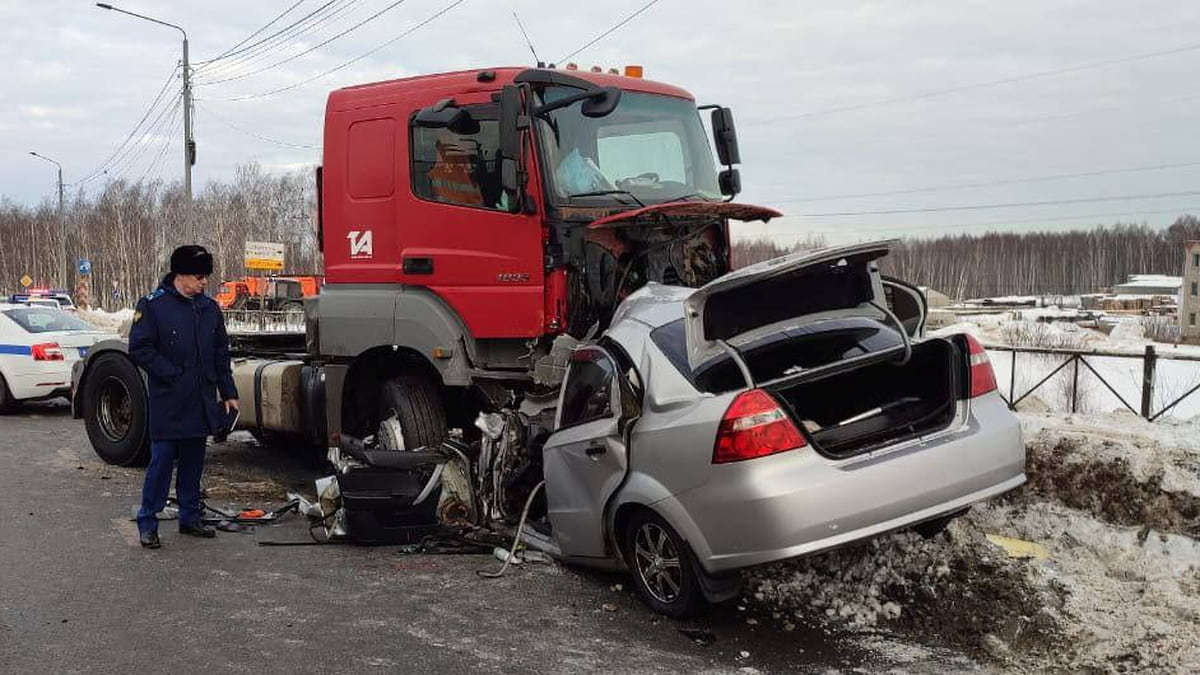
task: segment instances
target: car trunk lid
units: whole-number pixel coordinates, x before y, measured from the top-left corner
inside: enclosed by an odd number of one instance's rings
[[[822,320],[858,316],[885,319],[882,284],[874,261],[887,254],[893,240],[826,248],[787,255],[733,271],[698,289],[684,302],[685,330],[688,364],[694,372],[727,351],[725,344],[735,346]]]

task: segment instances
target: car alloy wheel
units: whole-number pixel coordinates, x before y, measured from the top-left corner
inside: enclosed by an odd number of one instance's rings
[[[637,572],[646,589],[659,601],[669,605],[677,599],[683,584],[683,574],[681,566],[680,554],[669,535],[659,524],[652,522],[644,522],[637,531],[634,540],[634,561]]]

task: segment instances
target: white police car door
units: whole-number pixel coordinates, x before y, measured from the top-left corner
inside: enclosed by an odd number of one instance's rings
[[[553,538],[566,556],[601,557],[605,555],[603,512],[605,505],[623,480],[627,469],[627,452],[621,432],[622,396],[629,389],[620,387],[621,371],[611,354],[601,347],[591,346],[574,351],[560,395],[556,428],[544,447],[543,461],[548,511]]]

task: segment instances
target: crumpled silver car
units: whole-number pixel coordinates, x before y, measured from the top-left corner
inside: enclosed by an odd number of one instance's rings
[[[925,300],[917,288],[881,276],[876,261],[887,253],[888,241],[790,255],[732,272],[697,290],[652,284],[626,298],[601,340],[574,351],[560,395],[555,426],[542,451],[547,521],[525,534],[526,543],[574,564],[631,569],[641,595],[655,611],[682,616],[702,602],[726,600],[739,592],[740,569],[809,554],[909,526],[934,533],[971,504],[1011,490],[1024,482],[1024,448],[1018,423],[997,392],[993,371],[980,344],[966,334],[924,338]]]

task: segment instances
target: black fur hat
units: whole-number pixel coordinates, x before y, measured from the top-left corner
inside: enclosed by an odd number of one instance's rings
[[[213,257],[204,247],[197,245],[185,245],[174,249],[170,259],[170,272],[177,274],[200,275],[211,275],[213,271]]]

